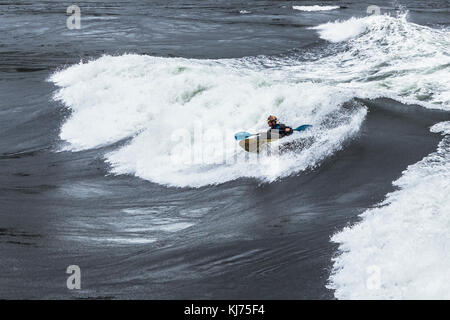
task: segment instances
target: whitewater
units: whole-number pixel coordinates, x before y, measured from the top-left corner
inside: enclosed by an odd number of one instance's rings
[[[318,11],[326,11],[338,9],[341,7],[339,6],[327,6],[313,5],[311,6],[293,6],[292,8],[295,10],[311,12]]]
[[[104,157],[112,175],[131,175],[168,187],[199,188],[248,177],[267,184],[320,167],[321,163],[343,149],[357,135],[369,112],[362,99],[387,98],[428,109],[450,110],[450,33],[448,29],[423,26],[408,21],[408,13],[400,13],[396,16],[384,15],[351,18],[344,21],[334,21],[311,27],[325,43],[314,55],[302,50],[279,56],[261,56],[236,59],[202,59],[170,58],[132,54],[116,56],[107,55],[59,70],[48,79],[59,87],[54,97],[72,112],[60,128],[61,150],[75,152],[111,146]],[[411,164],[393,184],[398,189],[387,195],[384,201],[363,213],[359,222],[336,233],[330,240],[340,245],[334,260],[328,286],[338,299],[397,299],[450,298],[450,237],[450,157],[449,122],[440,122],[429,129],[444,136],[437,150],[416,164]],[[276,114],[282,122],[295,126],[307,123],[313,125],[313,130],[291,136],[286,142],[310,141],[304,146],[281,154],[276,162],[271,155],[249,155],[237,147],[232,134],[238,131],[254,132],[263,129],[268,114]],[[378,269],[379,280],[376,288],[367,285],[368,270]],[[315,10],[333,10],[329,7]]]

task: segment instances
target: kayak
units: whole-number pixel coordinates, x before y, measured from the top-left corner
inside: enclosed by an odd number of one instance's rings
[[[251,134],[247,132],[240,132],[235,135],[235,139],[239,140],[239,146],[243,148],[246,152],[258,153],[265,147],[270,143],[274,141],[279,140],[278,138],[272,138],[268,139],[259,134]],[[310,125],[303,125],[292,130],[296,131],[303,131],[313,126]]]
[[[239,146],[241,147],[248,152],[257,153],[258,153],[269,143],[277,140],[279,139],[265,139],[261,137],[257,136],[257,137],[250,138],[243,140],[239,141]]]

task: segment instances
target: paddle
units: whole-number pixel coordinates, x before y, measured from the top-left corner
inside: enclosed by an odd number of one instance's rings
[[[294,129],[294,131],[303,131],[311,127],[312,127],[312,125],[304,124],[306,125],[302,125]]]
[[[244,140],[252,136],[258,135],[261,133],[256,133],[254,134],[246,132],[239,132],[235,134],[235,139],[239,141],[242,140]],[[303,131],[311,127],[312,127],[312,125],[308,125],[306,124],[293,129],[295,131]]]
[[[235,139],[239,141],[242,140],[244,140],[252,136],[257,135],[260,133],[253,134],[246,132],[239,132],[235,134]]]

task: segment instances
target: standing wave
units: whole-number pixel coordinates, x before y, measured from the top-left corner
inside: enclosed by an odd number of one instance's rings
[[[272,181],[284,176],[316,166],[323,159],[341,148],[344,142],[357,133],[367,111],[365,107],[355,102],[344,108],[344,103],[350,103],[352,97],[329,85],[280,79],[265,68],[248,67],[249,60],[202,60],[175,58],[165,58],[137,55],[125,55],[118,57],[106,56],[91,62],[79,64],[54,74],[51,79],[61,88],[54,97],[63,102],[72,112],[71,117],[62,125],[60,137],[69,143],[65,150],[77,151],[109,145],[126,138],[132,139],[105,157],[115,174],[131,174],[164,185],[183,187],[200,187],[205,185],[221,183],[243,177],[250,177],[265,181]],[[279,118],[294,126],[306,123],[314,125],[314,129],[309,132],[297,133],[283,141],[291,142],[300,138],[312,138],[313,142],[299,152],[284,152],[280,159],[265,155],[248,154],[238,147],[234,138],[234,133],[241,130],[259,131],[268,114],[277,114]],[[332,124],[329,118],[336,119]]]

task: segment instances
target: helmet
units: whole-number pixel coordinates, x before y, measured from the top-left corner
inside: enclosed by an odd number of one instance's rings
[[[268,123],[271,123],[273,120],[276,124],[277,123],[277,119],[276,116],[270,115],[267,120]]]

